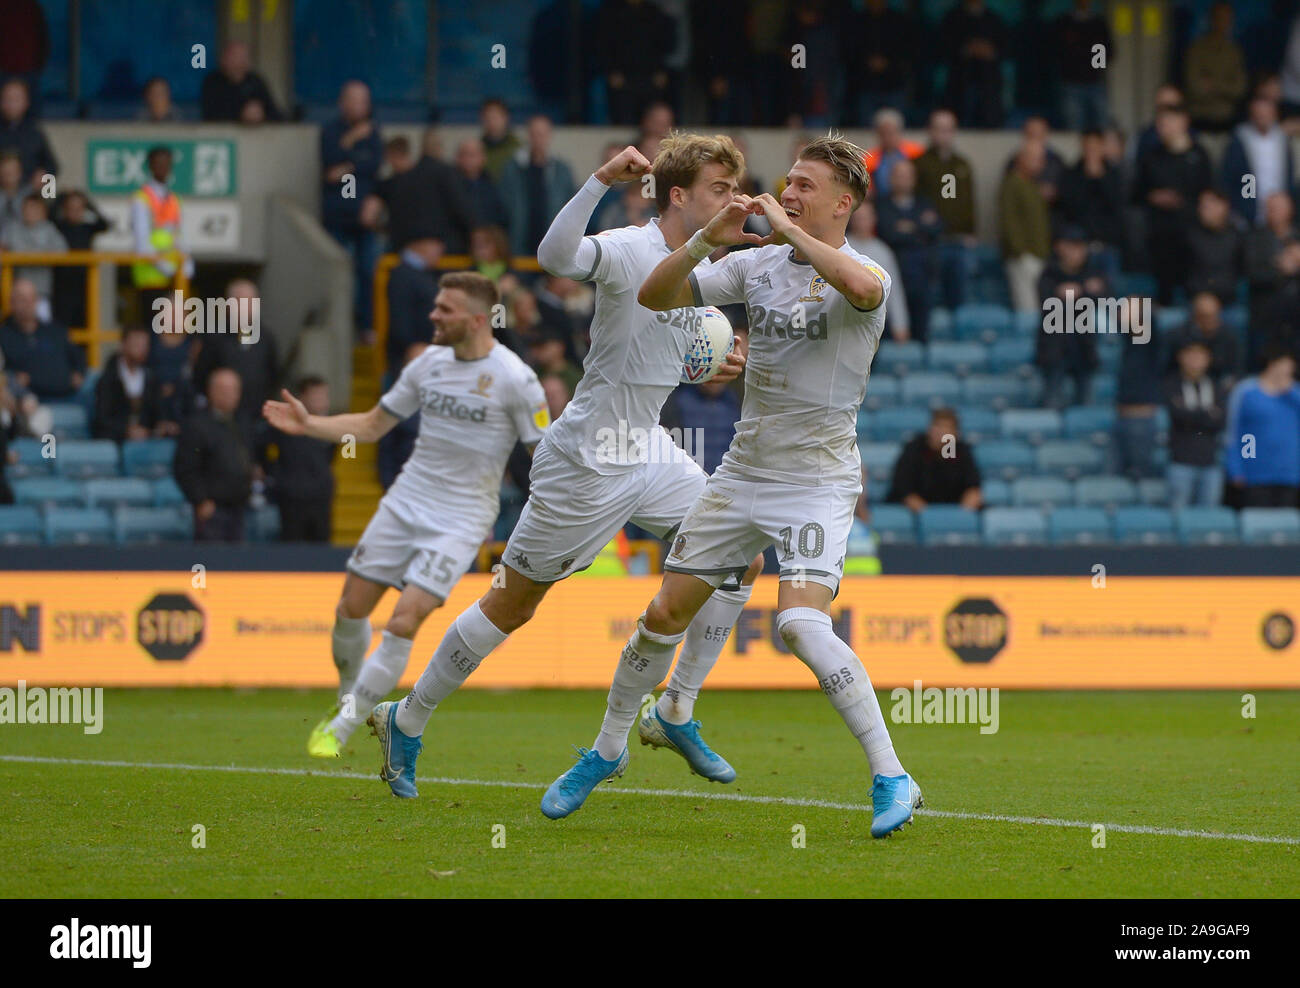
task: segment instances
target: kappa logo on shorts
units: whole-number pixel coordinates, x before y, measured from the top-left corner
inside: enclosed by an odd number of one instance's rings
[[[576,557],[568,557],[561,562],[560,567],[560,571],[563,572],[567,571],[573,564],[576,560]]]
[[[511,560],[521,569],[532,572],[533,568],[526,556],[522,551],[516,550]]]
[[[675,557],[681,558],[684,552],[687,538],[685,534],[679,534],[674,542],[673,548],[670,554]]]

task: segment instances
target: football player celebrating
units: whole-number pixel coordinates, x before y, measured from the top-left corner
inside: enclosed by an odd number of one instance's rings
[[[271,425],[285,433],[339,442],[348,435],[361,442],[376,441],[418,409],[421,421],[413,451],[382,500],[350,558],[332,635],[333,659],[339,674],[339,705],[311,731],[307,751],[314,757],[335,757],[372,708],[395,688],[407,664],[414,636],[429,614],[444,603],[455,584],[473,563],[498,514],[500,484],[506,462],[517,441],[533,447],[550,421],[544,392],[533,370],[493,337],[489,316],[499,297],[491,281],[474,272],[444,274],[431,316],[434,344],[407,365],[390,391],[369,412],[316,417],[285,390],[283,402],[267,401],[262,412]],[[401,592],[378,646],[366,661],[372,637],[369,616],[390,585]]]
[[[781,562],[777,630],[790,649],[813,671],[821,688],[864,749],[873,779],[872,837],[882,837],[910,821],[922,794],[898,760],[870,678],[856,654],[834,634],[828,608],[838,588],[862,478],[854,424],[882,332],[890,280],[884,270],[847,244],[847,221],[867,193],[869,180],[862,149],[836,136],[811,141],[791,168],[779,204],[771,195],[739,196],[684,245],[658,265],[639,290],[640,303],[655,310],[745,302],[750,316],[750,342],[742,416],[729,450],[683,522],[667,561],[663,582],[623,650],[618,668],[644,668],[649,679],[666,670],[687,627],[719,582],[745,568],[753,555],[774,543]],[[760,248],[735,252],[709,268],[696,265],[720,245],[754,241],[742,228],[750,213],[763,214],[773,229]]]
[[[504,579],[455,619],[411,693],[399,702],[378,704],[370,720],[383,750],[381,775],[396,796],[416,797],[415,767],[425,726],[433,712],[510,634],[528,622],[552,585],[589,566],[600,551],[629,521],[670,541],[707,480],[703,470],[674,444],[658,423],[663,403],[680,381],[684,357],[701,315],[691,307],[666,315],[639,306],[635,293],[647,275],[736,195],[745,163],[730,138],[674,134],[664,141],[653,165],[631,145],[603,165],[559,212],[538,247],[538,260],[549,273],[597,284],[597,299],[589,352],[574,397],[537,447],[530,476],[531,494],[504,552]],[[736,771],[704,742],[692,710],[704,679],[715,663],[763,565],[760,555],[728,581],[718,580],[699,607],[668,689],[639,725],[642,741],[681,753],[693,771],[715,782],[731,782]],[[549,794],[543,812],[559,818],[578,806],[597,782],[623,773],[628,761],[626,740],[645,694],[661,682],[668,667],[617,676],[609,695],[609,713],[592,750],[583,749],[565,787]],[[635,181],[656,198],[660,216],[643,227],[630,226],[589,237],[583,235],[594,210],[612,183]],[[743,369],[743,357],[732,353],[715,380],[733,380]]]

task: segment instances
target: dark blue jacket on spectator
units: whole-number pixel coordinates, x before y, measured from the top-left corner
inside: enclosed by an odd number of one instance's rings
[[[344,162],[350,162],[356,179],[355,198],[343,198],[342,183],[326,183],[322,190],[322,224],[330,229],[348,230],[356,227],[362,201],[376,191],[378,174],[382,161],[383,147],[377,122],[371,121],[371,133],[346,149],[340,142],[351,126],[340,118],[325,125],[320,133],[320,147],[322,174],[332,167]]]
[[[386,358],[389,377],[394,381],[404,364],[406,349],[414,342],[431,342],[433,329],[429,318],[437,292],[437,278],[433,272],[423,267],[417,259],[411,259],[404,253],[400,264],[393,268],[387,287],[389,310],[389,327],[386,345]]]
[[[1250,378],[1238,383],[1229,396],[1225,434],[1225,460],[1227,475],[1233,481],[1243,480],[1247,486],[1300,486],[1300,385],[1294,384],[1283,394],[1271,395],[1261,390],[1257,378]],[[1243,439],[1253,435],[1253,456],[1244,456]]]
[[[1221,170],[1224,188],[1233,211],[1252,227],[1256,225],[1257,214],[1263,211],[1263,199],[1259,197],[1247,198],[1242,195],[1244,176],[1254,173],[1239,132],[1240,126],[1234,133],[1224,155]],[[1284,137],[1283,144],[1285,151],[1285,190],[1294,197],[1295,182],[1293,157],[1289,137]],[[1251,126],[1248,122],[1240,127]]]
[[[719,465],[735,434],[735,423],[740,418],[741,406],[736,396],[729,388],[712,394],[698,386],[684,385],[677,388],[666,402],[661,421],[666,428],[682,430],[677,437],[707,473],[712,473]]]
[[[42,401],[70,396],[76,389],[71,379],[73,373],[85,374],[85,358],[79,347],[72,343],[65,328],[55,323],[41,322],[33,333],[28,334],[21,331],[11,317],[0,329],[0,349],[3,353],[5,371],[12,373],[26,373],[30,379],[26,387]]]
[[[1120,405],[1158,405],[1164,403],[1163,382],[1165,375],[1164,353],[1161,339],[1152,324],[1149,328],[1150,338],[1144,343],[1139,342],[1139,338],[1127,333],[1120,337],[1121,355],[1118,373],[1116,402]]]
[[[385,491],[392,485],[414,448],[420,425],[420,414],[418,411],[401,422],[379,439],[377,446],[377,460],[379,480],[382,487]]]
[[[195,396],[192,377],[191,353],[193,348],[193,338],[187,338],[182,345],[174,347],[163,346],[159,337],[155,336],[150,349],[148,366],[156,374],[162,400],[161,416],[164,420],[184,422],[193,409]]]

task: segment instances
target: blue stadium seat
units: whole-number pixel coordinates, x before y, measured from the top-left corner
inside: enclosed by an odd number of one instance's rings
[[[87,439],[89,435],[88,416],[85,408],[80,404],[73,402],[52,402],[45,405],[51,415],[51,430],[57,439]]]
[[[123,473],[128,476],[154,478],[171,474],[175,448],[175,439],[158,438],[138,441],[126,441],[122,446]]]
[[[14,493],[15,503],[33,505],[80,505],[84,503],[83,485],[67,478],[34,476],[12,480],[11,485]]]
[[[870,438],[878,442],[899,442],[910,438],[914,433],[926,430],[931,416],[927,410],[919,407],[902,406],[883,409],[872,414]]]
[[[1155,297],[1158,293],[1158,285],[1153,275],[1142,273],[1122,273],[1116,280],[1116,294],[1122,296],[1135,295],[1149,297]]]
[[[1084,440],[1054,440],[1037,447],[1036,454],[1037,469],[1043,473],[1059,474],[1070,479],[1075,479],[1083,475],[1100,473],[1105,467],[1106,457],[1104,451]]]
[[[246,537],[249,541],[262,542],[269,542],[278,541],[280,534],[280,518],[278,508],[268,505],[260,508],[248,511],[246,515]]]
[[[174,541],[190,541],[193,537],[193,518],[188,508],[177,506],[163,508],[157,507],[122,507],[114,515],[116,540],[120,543],[152,543]]]
[[[1047,526],[1043,513],[1035,509],[1019,507],[999,508],[990,506],[982,514],[984,542],[994,545],[1017,545],[1040,544],[1047,541]]]
[[[1116,414],[1113,406],[1083,405],[1068,407],[1064,413],[1064,434],[1067,439],[1086,439],[1102,445],[1108,444],[1114,429]]]
[[[869,379],[862,407],[872,410],[897,405],[901,399],[901,386],[898,379],[884,374],[872,374]]]
[[[162,506],[186,503],[184,496],[172,476],[158,478],[153,482],[154,506]]]
[[[917,537],[915,515],[910,509],[898,504],[879,504],[871,506],[871,526],[882,544],[911,544],[916,542]]]
[[[988,367],[995,373],[1015,372],[1032,364],[1035,357],[1035,340],[1010,338],[998,340],[988,347]]]
[[[1167,509],[1148,506],[1134,506],[1132,507],[1119,507],[1114,514],[1115,535],[1118,541],[1125,543],[1135,543],[1152,545],[1172,543],[1176,541],[1173,516]]]
[[[883,504],[887,497],[890,485],[890,481],[885,479],[875,479],[868,477],[866,481],[867,500],[869,505]]]
[[[916,372],[908,375],[902,380],[902,399],[905,404],[920,405],[930,408],[956,404],[961,393],[961,385],[958,378],[953,374],[934,372]]]
[[[873,359],[871,367],[873,372],[898,375],[922,368],[925,362],[925,347],[918,342],[910,341],[905,343],[891,342],[883,342],[879,347]]]
[[[1118,344],[1119,337],[1111,334],[1102,334],[1098,340],[1097,353],[1099,366],[1102,370],[1112,373],[1118,370],[1122,355],[1122,349]]]
[[[943,306],[935,306],[929,313],[928,335],[930,340],[949,340],[953,338],[954,332],[954,321],[952,313],[949,309]]]
[[[1129,478],[1113,475],[1081,477],[1075,484],[1075,496],[1076,504],[1081,507],[1101,507],[1109,509],[1136,504],[1137,500],[1137,487]]]
[[[85,482],[85,502],[87,507],[123,505],[145,506],[153,504],[153,487],[148,480],[137,477],[93,478]]]
[[[859,444],[859,450],[863,466],[869,477],[873,479],[886,481],[890,479],[894,463],[897,459],[901,448],[899,443],[891,443],[872,442]]]
[[[986,347],[981,343],[970,341],[962,342],[930,342],[927,347],[927,368],[936,371],[947,371],[963,376],[976,372],[985,370],[988,365],[988,353]]]
[[[56,443],[54,460],[56,472],[60,475],[73,478],[86,479],[93,477],[110,477],[119,475],[119,452],[116,444],[108,440],[61,440]]]
[[[1164,507],[1168,507],[1170,503],[1168,484],[1164,478],[1142,478],[1137,481],[1139,501],[1144,505]]]
[[[1222,311],[1222,319],[1225,327],[1241,342],[1245,342],[1249,318],[1248,310],[1245,306],[1237,304],[1225,307]]]
[[[918,520],[921,542],[926,545],[970,545],[979,544],[981,540],[979,514],[956,505],[931,505],[920,513]]]
[[[45,520],[45,536],[48,544],[105,544],[114,541],[115,529],[110,513],[104,508],[55,508],[47,509]]]
[[[1005,507],[1012,505],[1012,489],[1010,484],[999,478],[981,479],[981,492],[984,504],[991,507]]]
[[[1188,310],[1184,307],[1171,306],[1163,307],[1157,306],[1154,310],[1154,322],[1157,333],[1165,335],[1179,331],[1188,322]]]
[[[53,459],[41,456],[44,445],[40,439],[24,437],[12,440],[9,446],[10,450],[17,455],[18,461],[5,467],[6,473],[11,479],[16,478],[52,475],[54,468]]]
[[[1026,409],[1010,408],[1001,413],[1001,433],[1004,438],[1020,438],[1034,444],[1040,443],[1047,439],[1058,437],[1062,431],[1062,421],[1060,413],[1051,409]]]
[[[974,455],[982,474],[1010,481],[1020,474],[1032,472],[1035,462],[1034,450],[1028,444],[1017,440],[994,440],[974,446]]]
[[[1289,508],[1245,508],[1240,512],[1241,532],[1242,541],[1249,544],[1292,545],[1300,543],[1300,511]]]
[[[954,334],[957,340],[977,340],[990,343],[1000,336],[1010,335],[1012,325],[1011,311],[1004,306],[978,303],[970,303],[958,307],[954,313]]]
[[[1041,310],[1012,311],[1012,332],[1015,338],[1034,340],[1042,327],[1043,317]]]
[[[1206,545],[1233,544],[1239,542],[1238,521],[1235,511],[1225,507],[1187,507],[1174,512],[1175,528],[1182,543],[1189,545]]]
[[[873,411],[865,407],[865,402],[864,405],[859,407],[856,418],[855,428],[859,442],[864,441],[869,441],[871,433],[871,425],[873,418]]]
[[[959,418],[959,425],[962,438],[972,443],[1000,437],[1000,414],[991,408],[976,406],[958,406],[956,410]]]
[[[0,505],[0,545],[29,545],[42,543],[43,523],[38,510],[34,505]]]
[[[1019,478],[1011,483],[1012,503],[1016,506],[1024,507],[1049,508],[1073,504],[1074,499],[1073,486],[1070,482],[1055,476],[1028,476]]]
[[[852,557],[874,556],[876,552],[876,538],[870,526],[859,519],[855,519],[852,524],[846,547],[846,555]]]
[[[1108,542],[1111,538],[1111,527],[1109,519],[1105,512],[1098,508],[1058,507],[1051,513],[1048,522],[1052,544],[1092,544]]]
[[[1117,376],[1112,373],[1099,372],[1093,375],[1091,382],[1091,388],[1090,401],[1095,404],[1114,404],[1117,394]]]
[[[973,374],[961,380],[961,400],[965,403],[978,404],[1001,410],[1013,406],[1022,406],[1032,403],[1034,389],[1030,382],[1024,378],[1011,374]]]

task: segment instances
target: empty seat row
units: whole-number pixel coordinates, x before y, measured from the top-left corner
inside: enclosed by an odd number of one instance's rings
[[[170,474],[175,448],[175,439],[163,438],[124,442],[121,446],[109,440],[58,439],[57,435],[52,443],[32,438],[20,438],[10,442],[10,448],[17,456],[17,462],[7,467],[7,475],[12,478],[54,475],[75,478],[126,476],[152,478]]]
[[[16,505],[40,505],[77,506],[89,508],[118,505],[163,507],[185,503],[184,496],[172,477],[166,476],[150,479],[143,477],[102,477],[80,480],[59,476],[31,476],[14,479],[10,482]]]
[[[958,415],[960,432],[963,438],[976,442],[993,438],[1020,438],[1035,443],[1057,438],[1086,439],[1098,445],[1108,445],[1115,426],[1116,414],[1114,406],[1087,405],[1075,406],[1063,410],[1010,408],[1000,411],[985,407],[957,405],[954,409]],[[930,410],[912,405],[887,408],[860,410],[857,421],[858,438],[879,441],[901,440],[925,430],[930,420]],[[1158,432],[1168,430],[1168,416],[1165,409],[1159,408],[1156,419]]]
[[[193,517],[188,505],[149,506],[85,507],[37,506],[29,504],[0,505],[0,545],[78,545],[131,544],[188,541],[193,539]],[[247,512],[246,518],[246,537],[252,541],[273,541],[279,538],[280,522],[278,509],[269,506]]]
[[[1109,450],[1088,440],[1051,440],[1035,446],[1021,440],[990,440],[973,445],[974,457],[984,480],[999,479],[1010,482],[1020,477],[1036,474],[1049,474],[1068,481],[1104,473],[1113,466]],[[863,466],[869,479],[886,480],[890,478],[902,447],[898,442],[859,442],[859,450]],[[1167,448],[1159,447],[1154,451],[1153,459],[1157,466],[1163,466],[1168,457]]]
[[[1240,543],[1263,545],[1300,545],[1300,510],[1279,508],[1250,508],[1238,513],[1226,508],[1187,508],[1175,511],[1149,506],[1120,507],[1109,513],[1095,507],[1061,507],[1048,511],[1022,507],[989,508],[977,513],[951,505],[930,506],[918,514],[900,505],[877,505],[872,508],[870,525],[883,544],[964,545],[1076,545],[1102,543],[1206,545]]]
[[[1000,410],[1017,407],[1032,408],[1040,403],[1042,384],[1036,372],[1027,368],[1021,373],[986,374],[974,373],[961,377],[951,373],[924,370],[901,377],[873,373],[868,381],[863,406],[871,411],[902,405],[911,405],[931,408],[965,403],[985,406]],[[1114,373],[1102,371],[1091,377],[1091,401],[1096,404],[1106,404],[1114,401],[1117,391],[1117,379]]]
[[[873,374],[903,376],[925,371],[951,372],[960,377],[979,372],[1012,373],[1034,366],[1036,339],[1029,337],[998,340],[988,345],[974,341],[934,341],[924,344],[917,342],[882,342],[871,364]],[[1117,370],[1122,350],[1115,345],[1102,345],[1097,348],[1099,366],[1105,370]],[[1115,337],[1108,336],[1101,338],[1113,343]]]

